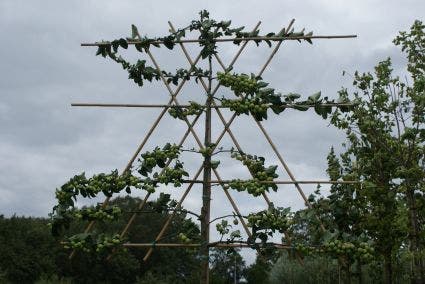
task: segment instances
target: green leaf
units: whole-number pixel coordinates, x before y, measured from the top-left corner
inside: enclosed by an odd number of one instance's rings
[[[305,105],[301,105],[297,104],[292,107],[295,109],[301,111],[306,111],[310,108],[309,107]]]
[[[116,40],[115,40],[111,42],[112,47],[115,53],[116,52],[117,52],[119,46],[119,42]]]
[[[139,43],[135,44],[136,51],[137,50],[140,52],[144,52],[143,45]]]
[[[277,168],[277,165],[273,165],[275,166],[269,166],[266,170],[265,168],[265,172],[269,175],[273,174],[273,172],[274,174]]]
[[[135,39],[140,38],[140,36],[138,30],[136,26],[132,24],[131,26],[132,30],[132,38]]]
[[[229,21],[222,21],[220,22],[222,27],[223,27],[223,29],[229,28],[228,27],[232,24],[231,23],[230,19]]]
[[[258,83],[257,81],[257,87],[260,88],[264,88],[268,86],[270,84],[263,81],[259,81]]]
[[[271,105],[270,107],[275,114],[279,114],[285,110],[286,109],[282,106],[284,105]]]
[[[216,169],[220,163],[220,161],[216,160],[212,161],[211,162],[211,167],[212,169]]]
[[[265,40],[265,41],[270,48],[272,45],[271,41],[269,40]]]
[[[164,46],[167,46],[165,47],[171,50],[174,48],[175,43],[173,42],[174,38],[173,36],[168,36],[163,39]]]
[[[96,55],[97,56],[102,54],[102,50],[104,48],[101,46],[99,46],[97,50]]]
[[[320,91],[308,97],[308,99],[314,103],[316,103],[320,97],[321,96],[321,92]]]
[[[293,101],[301,97],[302,96],[296,93],[289,93],[291,94],[286,95],[287,98]]]
[[[128,44],[126,40],[124,38],[120,38],[118,41],[119,45],[123,48],[126,49],[128,48]]]

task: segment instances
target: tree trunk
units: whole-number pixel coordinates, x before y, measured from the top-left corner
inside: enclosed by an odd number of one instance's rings
[[[406,196],[409,213],[409,240],[410,244],[409,249],[412,255],[412,260],[411,283],[416,284],[425,283],[423,260],[421,256],[421,246],[419,236],[419,224],[417,212],[416,207],[416,202],[414,194],[414,188],[409,186],[406,192]]]
[[[385,283],[390,284],[394,283],[393,282],[393,278],[392,263],[391,254],[384,256],[384,271]]]
[[[358,281],[359,284],[362,284],[363,283],[362,270],[362,263],[361,265],[360,261],[358,261],[357,264]]]

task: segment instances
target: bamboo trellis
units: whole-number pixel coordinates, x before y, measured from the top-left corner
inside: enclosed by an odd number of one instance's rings
[[[211,188],[212,184],[221,186],[235,214],[239,219],[244,230],[248,237],[252,235],[235,201],[225,185],[230,180],[222,180],[217,168],[207,167],[204,161],[191,179],[182,181],[188,186],[178,201],[175,208],[168,217],[153,243],[125,243],[124,247],[139,247],[148,248],[143,260],[147,262],[155,247],[197,247],[206,250],[207,258],[209,247],[250,247],[245,243],[232,243],[210,242],[209,237]],[[171,222],[179,210],[194,184],[203,184],[203,218],[201,218],[201,232],[202,244],[159,243],[160,242]],[[197,114],[191,123],[187,117],[182,118],[187,128],[177,146],[182,146],[191,133],[200,149],[212,144],[219,145],[226,132],[237,150],[243,152],[239,142],[230,128],[236,117],[235,113],[227,121],[220,110],[226,107],[216,104],[214,100],[207,101],[204,106],[206,115],[204,143],[200,138],[194,127],[202,114]],[[161,111],[122,172],[127,172],[150,138],[169,108],[174,107],[188,107],[188,105],[180,104],[177,98],[187,80],[183,79],[173,92],[157,61],[149,49],[145,50],[152,63],[160,75],[162,81],[170,96],[168,104],[117,104],[95,103],[73,103],[72,106],[81,107],[120,107],[143,108],[161,108]],[[287,181],[283,180],[271,182],[277,184],[293,184],[308,207],[311,205],[302,189],[301,184],[343,184],[357,183],[355,181],[297,180],[261,122],[253,117],[254,121],[268,142],[282,167],[291,179]],[[352,38],[356,35],[328,36],[306,36],[288,37],[286,32],[291,30],[294,20],[291,20],[288,26],[282,29],[278,34],[283,36],[270,37],[266,38],[276,44],[256,75],[261,77],[284,41],[289,40],[312,39]],[[251,41],[265,38],[260,37],[248,37],[237,39],[242,43],[230,63],[226,66],[218,54],[214,54],[215,61],[224,71],[231,69],[247,45]],[[200,42],[195,39],[175,41],[180,47],[191,68],[196,67],[201,58],[200,54],[191,58],[184,44]],[[215,110],[223,126],[222,130],[216,141],[211,141],[211,110]],[[151,193],[147,193],[120,233],[121,238],[125,236],[138,214],[146,205]],[[206,92],[212,96],[221,88],[219,83],[213,87],[211,82],[211,78],[207,81],[200,77],[199,81]],[[271,244],[275,249],[292,249],[290,236],[284,231],[286,244]],[[217,39],[216,42],[233,42],[235,38]],[[95,226],[92,220],[85,229],[85,234]],[[271,202],[267,194],[263,192],[262,196],[270,207]],[[104,43],[83,43],[82,46],[98,46]],[[103,208],[106,207],[111,197],[107,197],[102,204]],[[350,104],[327,104],[331,106],[346,106]],[[175,31],[174,26],[168,21],[171,32]],[[258,22],[253,31],[257,30],[261,22]],[[129,41],[128,44],[136,44],[138,41]],[[198,179],[203,171],[204,179]],[[70,258],[74,257],[75,250],[70,254]],[[294,105],[287,105],[286,108],[292,108]],[[214,181],[211,177],[212,172],[215,177]],[[163,42],[158,41],[154,43],[162,44]],[[206,279],[208,283],[208,271]],[[313,105],[306,105],[312,108]],[[208,262],[206,268],[208,270]]]

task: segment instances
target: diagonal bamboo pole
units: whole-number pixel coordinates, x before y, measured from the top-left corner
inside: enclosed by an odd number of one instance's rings
[[[122,172],[122,174],[128,171],[139,154],[154,131],[165,114],[168,108],[164,108],[158,116],[154,123],[141,143],[131,158]],[[171,96],[170,101],[169,99],[168,105],[172,104],[174,98],[177,96],[187,80],[185,78],[179,85],[176,90]],[[94,220],[89,223],[83,233],[88,233],[94,225],[95,221]],[[111,197],[107,197],[102,204],[102,208],[105,208],[110,201]],[[201,57],[201,54],[199,54],[196,59],[194,63],[190,68],[194,68]],[[75,254],[75,250],[73,250],[69,256],[69,259],[72,259]],[[148,198],[149,196],[143,200]],[[143,202],[146,203],[146,201]]]
[[[238,151],[242,152],[242,150],[237,140],[230,129],[228,127],[227,131],[236,147],[237,147]],[[183,43],[179,43],[187,59],[190,64],[193,64],[193,62],[185,47]],[[222,114],[218,108],[215,104],[215,102],[213,102],[215,108],[223,124],[226,125],[226,122]],[[208,88],[206,84],[203,79],[204,78],[199,78],[199,80],[203,86],[206,91]],[[223,187],[224,190],[227,196],[231,203],[233,203],[230,195],[228,191],[228,190]],[[263,196],[269,206],[270,206],[271,203],[269,199],[265,193],[263,193]],[[249,230],[243,218],[240,218],[243,225],[246,226],[246,231],[249,232]],[[169,22],[170,27],[172,32],[176,32],[171,22]],[[291,243],[290,237],[285,231],[285,236],[290,244],[290,241]],[[224,70],[226,70],[226,68],[222,62],[221,63],[221,59],[219,62]],[[215,172],[216,176],[220,183],[221,179],[216,171]],[[286,30],[288,31],[291,27],[293,22],[292,20],[290,24]],[[284,29],[280,31],[280,33],[285,31],[285,29]],[[216,58],[219,59],[217,55],[216,54]],[[239,212],[238,215],[240,215]]]
[[[293,174],[284,160],[282,156],[273,142],[265,129],[260,121],[258,121],[254,116],[253,118],[260,129],[263,133],[273,150],[281,164],[282,165],[292,181],[295,182],[296,180],[295,176]],[[294,183],[299,193],[303,199],[307,207],[311,209],[312,207],[306,196],[303,191],[299,183]],[[259,76],[261,76],[265,69],[268,64],[271,60],[271,56],[269,59],[260,71]],[[315,214],[320,224],[322,231],[325,231],[325,228],[319,217]],[[215,55],[217,60],[223,68],[225,68],[224,64],[222,62],[218,56],[219,55]],[[225,128],[228,132],[229,128],[229,127]],[[232,118],[236,116],[235,114]],[[216,110],[219,112],[219,109]],[[281,43],[283,42],[279,42],[279,44]],[[275,51],[273,55],[276,53]]]
[[[231,128],[227,128],[227,131],[236,147],[237,147],[238,151],[242,152],[242,149],[236,138],[230,129]],[[219,116],[220,120],[222,121],[223,125],[226,125],[226,122],[221,112],[218,108],[219,107],[215,106],[216,111]],[[287,241],[290,246],[292,242],[291,236],[285,231],[284,233],[286,241]],[[271,206],[271,202],[266,193],[263,193],[262,195],[266,202],[268,206]],[[181,45],[190,64],[192,61],[182,43]],[[227,196],[231,203],[233,203],[233,201],[228,191],[228,190],[223,187],[224,190]],[[220,59],[217,54],[215,56],[224,70],[226,70],[226,68]],[[239,218],[241,219],[241,223],[246,227],[247,232],[249,232],[248,235],[251,236],[251,233],[250,233],[243,218]],[[202,78],[200,78],[200,82],[201,82],[204,88],[206,88],[206,85]],[[300,255],[298,254],[297,253],[297,258],[302,264],[302,259]],[[291,26],[294,22],[292,21],[286,30],[289,30]],[[220,179],[217,172],[216,174],[217,178],[220,183]],[[265,67],[263,65],[262,71],[264,71]],[[272,60],[269,58],[268,63]],[[252,172],[249,173],[253,176]],[[212,103],[215,105],[215,102]],[[283,31],[280,32],[284,32],[284,29]],[[238,215],[240,215],[239,212]],[[173,26],[172,29],[173,31]]]
[[[199,146],[202,148],[202,144],[196,133],[193,129],[193,125],[192,127],[188,122],[187,118],[185,118],[185,122],[187,123],[188,127],[188,131],[192,132],[193,135]],[[244,42],[244,43],[234,57],[231,63],[232,67],[235,61],[236,62],[242,51],[245,47],[247,43],[248,42]],[[160,233],[157,237],[157,239],[160,239],[167,228],[169,224],[169,223],[168,219],[166,223],[163,227]],[[158,65],[150,52],[148,54],[158,71],[162,74]],[[143,259],[145,262],[149,258],[153,251],[153,248],[150,248]],[[166,86],[170,93],[171,89],[164,76],[162,76],[162,80],[163,82]],[[212,92],[210,92],[212,97],[217,91],[219,87],[219,83]],[[258,27],[260,23],[260,21],[254,29],[254,32]],[[172,215],[171,215],[169,220],[171,221],[175,214],[174,214]],[[174,100],[177,106],[178,103],[175,98]],[[195,118],[196,120],[200,115],[200,114]],[[202,167],[202,165],[200,169],[201,171]],[[183,202],[184,198],[182,201]]]
[[[143,209],[146,204],[149,197],[150,197],[151,193],[147,193],[144,198],[139,204],[136,211],[134,212],[133,213],[122,231],[120,234],[120,238],[124,237],[127,233],[131,226],[137,216],[137,212]],[[187,129],[184,135],[178,145],[179,147],[182,146],[190,131]],[[192,123],[192,127],[195,125],[199,117],[199,115]],[[107,260],[110,260],[114,252],[112,252],[107,258]],[[166,168],[172,161],[172,160],[168,160],[166,164]],[[192,184],[196,183],[196,179],[188,182]],[[160,172],[162,173],[165,169],[165,168]],[[202,166],[200,170],[199,168],[199,172],[202,168]],[[182,202],[185,199],[183,198]]]
[[[136,217],[137,213],[133,213],[131,217],[123,230],[120,235],[122,238],[127,233],[131,225]],[[143,201],[137,206],[138,210],[142,210],[145,205],[147,201],[147,199],[151,194],[152,193],[147,193]],[[189,128],[185,133],[185,134],[181,140],[178,145],[179,147],[182,146],[189,133]],[[197,120],[196,118],[192,123],[192,127],[196,124]],[[167,167],[171,162],[171,160],[168,160],[166,166]],[[163,172],[165,168],[161,171],[161,173]],[[196,183],[194,181],[190,183]]]
[[[295,177],[284,160],[282,156],[273,142],[271,138],[265,129],[260,121],[258,121],[254,116],[253,118],[260,129],[269,143],[278,159],[281,164],[282,165],[297,189],[297,190],[303,199],[305,203],[306,206],[311,209],[312,207],[306,196],[299,183],[296,182],[296,178]],[[325,232],[325,228],[319,217],[315,214],[317,219],[320,223],[321,230]],[[217,59],[220,64],[224,68],[223,64],[217,55],[216,56]],[[261,70],[264,71],[265,67]],[[219,109],[216,110],[219,112]],[[228,130],[230,130],[229,127]]]
[[[230,194],[228,190],[221,184],[226,196],[230,202],[240,221],[244,229],[248,236],[252,235],[245,221],[242,217],[239,209]],[[187,59],[190,64],[193,64],[193,61],[187,51],[183,43],[179,43],[180,46]],[[213,169],[215,176],[220,184],[222,180],[218,173],[217,169]],[[200,82],[201,82],[206,92],[208,89],[208,87],[202,78],[201,78]],[[170,21],[168,23],[172,32],[175,32],[175,28]],[[261,22],[258,22],[256,26],[254,27],[253,31],[257,30]],[[243,47],[244,48],[248,42],[244,42]],[[233,61],[229,66],[233,65],[235,61]],[[238,57],[240,53],[241,52],[238,52]],[[214,104],[214,100],[212,103]]]
[[[244,219],[242,218],[239,210],[227,189],[222,185],[222,187],[227,197],[231,203],[234,209],[238,215],[241,222],[248,236],[252,235],[247,226]],[[231,137],[232,140],[238,149],[238,151],[242,151],[242,150],[237,140],[229,128],[227,128],[227,131]],[[193,62],[185,47],[183,43],[179,43],[186,57],[190,64],[193,64]],[[215,102],[213,102],[216,110],[223,124],[226,125],[225,119],[218,108],[215,104]],[[287,241],[290,246],[292,241],[289,234],[285,230],[284,234]],[[263,193],[262,195],[269,207],[271,203],[266,193]],[[267,61],[267,65],[264,65],[260,72],[262,73],[265,69],[265,67],[272,61],[270,56]],[[203,86],[206,91],[208,88],[202,77],[200,81]],[[226,70],[226,68],[222,62],[216,54],[216,57],[219,62],[224,70]],[[294,18],[287,27],[286,31],[289,31],[294,22]],[[296,255],[298,260],[302,265],[303,262],[301,256],[297,253]],[[220,183],[221,179],[218,174],[218,172],[214,168],[215,175]],[[175,30],[171,22],[169,20],[169,24],[172,31],[176,31]],[[277,49],[274,49],[272,55],[274,55],[277,51]],[[280,33],[285,32],[285,29],[281,29]]]
[[[192,187],[193,187],[194,183],[191,183],[186,190],[178,202],[175,208],[175,209],[167,219],[164,225],[159,233],[155,239],[154,243],[155,243],[160,240],[170,224],[173,218],[174,218],[178,211],[181,207],[181,205],[187,196]],[[148,258],[149,258],[153,251],[153,247],[151,247],[147,252],[142,260],[146,262]],[[195,175],[196,179],[199,176],[202,171],[203,167],[204,166],[201,166]]]

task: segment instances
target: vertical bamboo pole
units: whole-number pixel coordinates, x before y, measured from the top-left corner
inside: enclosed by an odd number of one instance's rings
[[[210,218],[211,185],[211,154],[207,150],[204,155],[203,185],[202,196],[202,206],[200,220],[201,218],[201,245],[200,249],[201,263],[201,271],[200,284],[209,284],[209,252]],[[209,63],[209,71],[207,97],[205,116],[205,126],[204,149],[208,149],[211,144],[211,104],[213,99],[211,92],[212,74],[211,55],[208,59]]]

